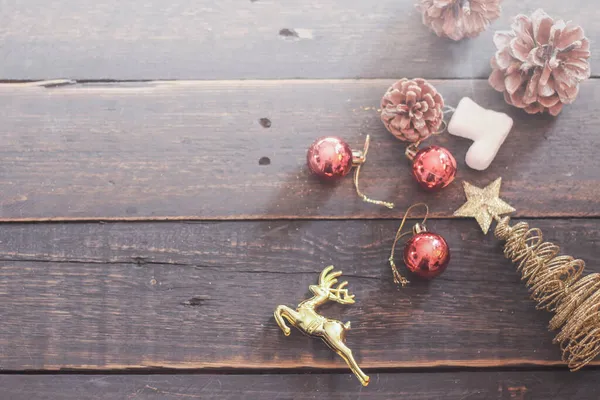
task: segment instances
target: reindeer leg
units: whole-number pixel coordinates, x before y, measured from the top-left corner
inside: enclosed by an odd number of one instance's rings
[[[286,324],[284,318],[288,320],[291,324],[295,326],[299,318],[299,314],[294,310],[288,307],[283,305],[279,305],[274,312],[274,316],[277,323],[286,336],[289,336],[291,332],[290,328]]]
[[[327,321],[324,325],[324,333],[323,338],[330,348],[332,348],[336,353],[342,357],[353,372],[357,377],[363,386],[368,386],[370,379],[360,368],[354,358],[351,349],[346,346],[343,340],[345,336],[345,327],[340,321]]]

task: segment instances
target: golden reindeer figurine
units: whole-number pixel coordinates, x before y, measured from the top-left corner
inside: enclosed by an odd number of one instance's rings
[[[348,284],[347,280],[340,284],[335,289],[331,287],[338,282],[337,278],[343,274],[340,270],[329,274],[335,267],[329,266],[324,269],[320,275],[318,285],[312,285],[308,288],[315,296],[300,303],[295,310],[283,305],[277,307],[274,314],[276,322],[287,337],[292,332],[285,322],[284,318],[288,320],[290,324],[294,326],[302,332],[310,336],[320,337],[329,347],[342,357],[363,385],[367,386],[370,379],[360,368],[353,357],[352,352],[345,344],[346,331],[350,329],[350,322],[344,324],[340,321],[327,318],[317,313],[317,308],[328,301],[333,301],[343,304],[354,304],[354,295],[349,295],[348,289],[343,288]]]

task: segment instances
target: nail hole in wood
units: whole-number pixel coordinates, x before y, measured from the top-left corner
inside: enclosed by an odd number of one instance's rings
[[[270,128],[272,123],[271,123],[270,119],[266,118],[260,118],[259,122],[261,126],[263,126],[265,128]]]
[[[267,157],[261,157],[259,160],[259,165],[263,166],[266,165],[270,165],[271,162],[269,158]]]
[[[199,296],[195,296],[197,297],[193,297],[188,300],[181,303],[182,305],[187,306],[202,306],[205,301],[208,300],[207,298]]]
[[[292,29],[284,28],[279,31],[279,35],[283,36],[284,37],[298,37],[298,33],[294,30]]]

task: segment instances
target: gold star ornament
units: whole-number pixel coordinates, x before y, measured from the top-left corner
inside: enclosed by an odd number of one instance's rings
[[[454,213],[454,216],[463,217],[472,217],[476,219],[485,235],[487,234],[491,225],[493,219],[507,213],[511,213],[516,210],[503,200],[499,198],[502,178],[498,178],[486,187],[482,189],[472,185],[465,181],[463,184],[467,202]]]

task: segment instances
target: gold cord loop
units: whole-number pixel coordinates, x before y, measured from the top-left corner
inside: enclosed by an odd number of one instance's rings
[[[441,123],[440,124],[441,128],[440,128],[436,131],[431,134],[433,135],[438,135],[443,133],[447,130],[448,126],[448,124],[445,119],[442,119]],[[446,105],[447,106],[443,106],[442,113],[445,117],[446,114],[454,113],[456,110],[454,107]]]
[[[377,205],[381,205],[386,207],[390,209],[394,209],[394,203],[378,200],[374,200],[368,197],[363,193],[361,191],[359,187],[359,181],[360,171],[362,166],[366,161],[366,157],[368,152],[370,141],[370,137],[371,136],[367,135],[365,142],[364,148],[361,154],[354,158],[357,159],[355,172],[354,175],[354,185],[357,193],[360,198],[365,202]]]
[[[441,128],[431,134],[433,135],[437,135],[441,134],[446,131],[448,125],[446,121],[444,120],[442,120],[440,124]]]
[[[410,282],[403,276],[402,276],[398,270],[394,260],[395,256],[395,252],[398,241],[405,236],[412,233],[410,232],[402,232],[403,229],[408,216],[413,209],[419,206],[425,207],[426,213],[420,225],[424,225],[428,217],[429,213],[429,209],[426,203],[416,203],[409,207],[406,211],[399,227],[396,233],[395,237],[390,254],[389,261],[392,271],[394,277],[394,281],[396,284],[400,284],[404,287]]]
[[[457,110],[453,107],[448,105],[445,105],[442,110],[443,114],[445,115],[451,113],[453,113]]]

